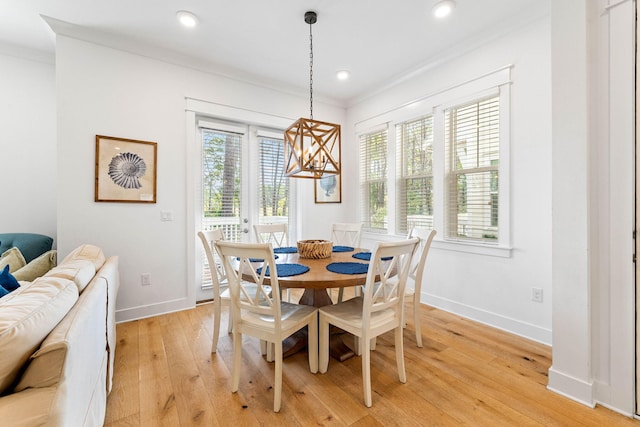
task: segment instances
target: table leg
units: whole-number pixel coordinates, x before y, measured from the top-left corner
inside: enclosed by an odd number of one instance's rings
[[[330,353],[333,358],[340,361],[347,360],[355,355],[354,351],[343,342],[342,337],[345,333],[339,329],[332,326],[330,336]],[[318,307],[333,304],[327,289],[305,289],[303,294],[298,303]],[[306,345],[308,340],[306,327],[287,338],[283,343],[283,356],[286,357],[301,351]]]

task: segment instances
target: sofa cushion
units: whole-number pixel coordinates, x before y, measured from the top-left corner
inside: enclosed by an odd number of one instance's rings
[[[26,261],[21,252],[17,247],[12,247],[4,252],[0,257],[0,268],[3,268],[7,265],[9,265],[9,271],[12,272],[16,271],[26,265]]]
[[[28,360],[44,339],[65,315],[78,299],[78,290],[74,282],[66,279],[53,277],[41,277],[26,286],[24,286],[0,299],[0,365],[0,394],[4,393],[15,381]]]
[[[13,276],[20,281],[33,281],[37,278],[42,276],[54,267],[56,266],[57,260],[57,250],[51,250],[41,255],[13,273]]]
[[[53,243],[53,239],[50,237],[45,235],[32,233],[0,233],[0,253],[1,253],[13,247],[19,248],[27,263],[36,258],[40,255],[52,249]]]
[[[79,293],[81,293],[94,277],[96,272],[96,269],[93,263],[89,260],[84,260],[80,259],[78,260],[68,261],[52,269],[45,274],[48,277],[57,277],[72,280],[78,288]]]
[[[8,292],[4,287],[0,286],[0,298],[8,294],[9,294],[9,290]]]
[[[105,255],[99,247],[89,244],[83,244],[74,250],[68,255],[64,259],[60,265],[66,264],[68,262],[76,260],[87,260],[91,261],[94,265],[96,271],[100,269],[104,263],[106,259]]]
[[[13,275],[9,271],[9,264],[0,271],[0,286],[7,291],[10,292],[20,287],[19,283]]]

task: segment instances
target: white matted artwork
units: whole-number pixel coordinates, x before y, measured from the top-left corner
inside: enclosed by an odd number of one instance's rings
[[[341,174],[326,174],[322,177],[314,180],[314,189],[315,203],[341,203]]]
[[[104,202],[156,203],[156,185],[157,143],[108,136],[96,135],[95,188],[95,202]]]

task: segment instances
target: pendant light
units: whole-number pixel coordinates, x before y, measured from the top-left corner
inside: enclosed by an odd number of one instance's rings
[[[304,20],[309,26],[310,50],[310,118],[300,118],[284,131],[284,149],[285,175],[289,177],[318,179],[327,174],[340,174],[341,168],[341,129],[340,125],[313,119],[313,48],[312,25],[317,22],[317,13],[312,11],[307,11],[304,16]]]

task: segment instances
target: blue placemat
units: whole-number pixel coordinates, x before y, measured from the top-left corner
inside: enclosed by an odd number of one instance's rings
[[[282,253],[280,254],[289,253],[297,253],[298,251],[296,247],[279,247],[273,249],[274,253]]]
[[[333,252],[347,252],[354,251],[354,248],[349,246],[341,246],[337,245],[339,246],[333,246]]]
[[[327,265],[326,268],[330,271],[335,273],[348,274],[362,274],[367,273],[369,265],[365,263],[349,262],[335,262]]]
[[[249,258],[249,261],[253,263],[254,262],[264,262],[264,259],[260,258]],[[279,258],[278,255],[274,255],[274,259],[278,259]],[[240,260],[240,257],[235,258],[238,260]]]
[[[371,252],[359,252],[357,253],[352,255],[352,257],[358,259],[363,260],[370,261],[371,256]],[[383,257],[382,260],[385,261],[391,260],[394,257]]]
[[[300,264],[292,263],[284,263],[280,264],[277,264],[278,277],[285,277],[303,274],[309,271],[310,269],[308,266]],[[266,276],[270,276],[269,266],[267,266]],[[262,266],[255,271],[259,274],[261,274]]]

